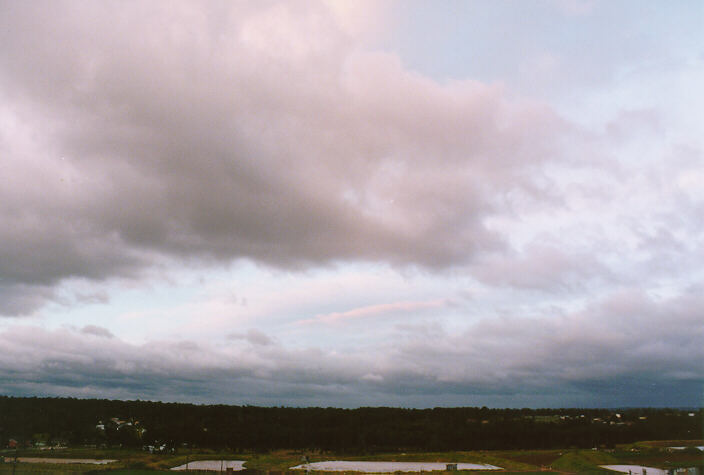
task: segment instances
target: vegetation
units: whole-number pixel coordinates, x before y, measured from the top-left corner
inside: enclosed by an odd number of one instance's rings
[[[609,453],[587,450],[580,450],[578,451],[569,451],[552,463],[550,467],[563,471],[583,473],[593,471],[597,472],[612,473],[604,469],[598,469],[599,465],[617,464],[618,460]]]
[[[672,452],[666,448],[672,446],[690,447],[701,444],[703,410],[648,409],[609,410],[601,409],[540,409],[437,408],[433,409],[363,408],[353,410],[330,408],[269,408],[246,406],[200,405],[134,401],[87,400],[61,398],[24,398],[0,397],[0,447],[6,463],[0,463],[0,473],[121,473],[143,474],[166,470],[189,461],[212,459],[246,460],[248,469],[266,471],[286,471],[306,457],[311,461],[335,459],[485,463],[503,467],[506,473],[560,472],[579,473],[601,473],[600,464],[632,464],[667,468],[702,465],[702,452],[693,448]],[[116,459],[116,463],[103,466],[11,463],[15,453],[25,457]]]
[[[674,439],[692,439],[701,435],[704,411],[686,411],[670,409],[634,409],[618,411],[599,409],[566,409],[552,410],[465,408],[408,409],[394,408],[361,408],[357,409],[319,408],[270,408],[247,406],[201,405],[136,401],[87,400],[65,398],[26,398],[0,397],[0,445],[7,446],[11,438],[24,447],[35,444],[135,448],[151,445],[157,450],[179,450],[184,447],[225,449],[236,452],[267,452],[279,449],[291,449],[349,454],[370,454],[393,451],[496,450],[611,447],[641,440]]]

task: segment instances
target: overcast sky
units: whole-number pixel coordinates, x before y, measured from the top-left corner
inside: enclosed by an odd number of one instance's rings
[[[0,0],[0,393],[269,405],[562,407],[573,406],[696,406],[704,403],[704,6],[701,1],[594,0],[416,1],[28,1]]]

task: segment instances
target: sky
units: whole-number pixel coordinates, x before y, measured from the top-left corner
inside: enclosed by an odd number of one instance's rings
[[[704,402],[704,10],[700,1],[514,0],[378,1],[18,1],[0,0],[0,395],[57,396],[288,406],[403,406],[574,407],[699,406]]]

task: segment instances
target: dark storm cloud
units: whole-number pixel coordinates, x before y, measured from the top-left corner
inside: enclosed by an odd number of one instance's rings
[[[536,199],[542,192],[526,174],[561,148],[556,136],[567,128],[544,106],[507,102],[501,88],[468,81],[442,85],[403,70],[396,57],[358,52],[350,36],[337,27],[330,10],[319,4],[268,3],[263,5],[219,2],[129,2],[78,2],[1,2],[0,7],[0,106],[2,170],[5,182],[0,191],[0,291],[13,297],[0,303],[0,314],[29,314],[51,295],[52,287],[70,276],[97,280],[118,276],[137,276],[161,257],[226,260],[248,258],[276,266],[303,267],[335,260],[373,260],[438,268],[465,263],[484,250],[502,246],[502,238],[486,228],[483,219],[501,207],[502,192],[520,190]]]

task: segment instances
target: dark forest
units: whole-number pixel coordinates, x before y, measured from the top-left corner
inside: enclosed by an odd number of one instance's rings
[[[176,450],[181,447],[226,448],[237,451],[267,451],[281,448],[349,453],[371,453],[383,451],[408,451],[579,448],[604,447],[641,440],[692,439],[702,437],[704,410],[666,409],[495,409],[471,407],[454,408],[410,409],[381,407],[356,409],[267,407],[216,405],[62,398],[28,398],[0,397],[0,443],[6,446],[12,440],[25,447],[39,443],[47,445],[81,445],[137,447],[156,445]]]

